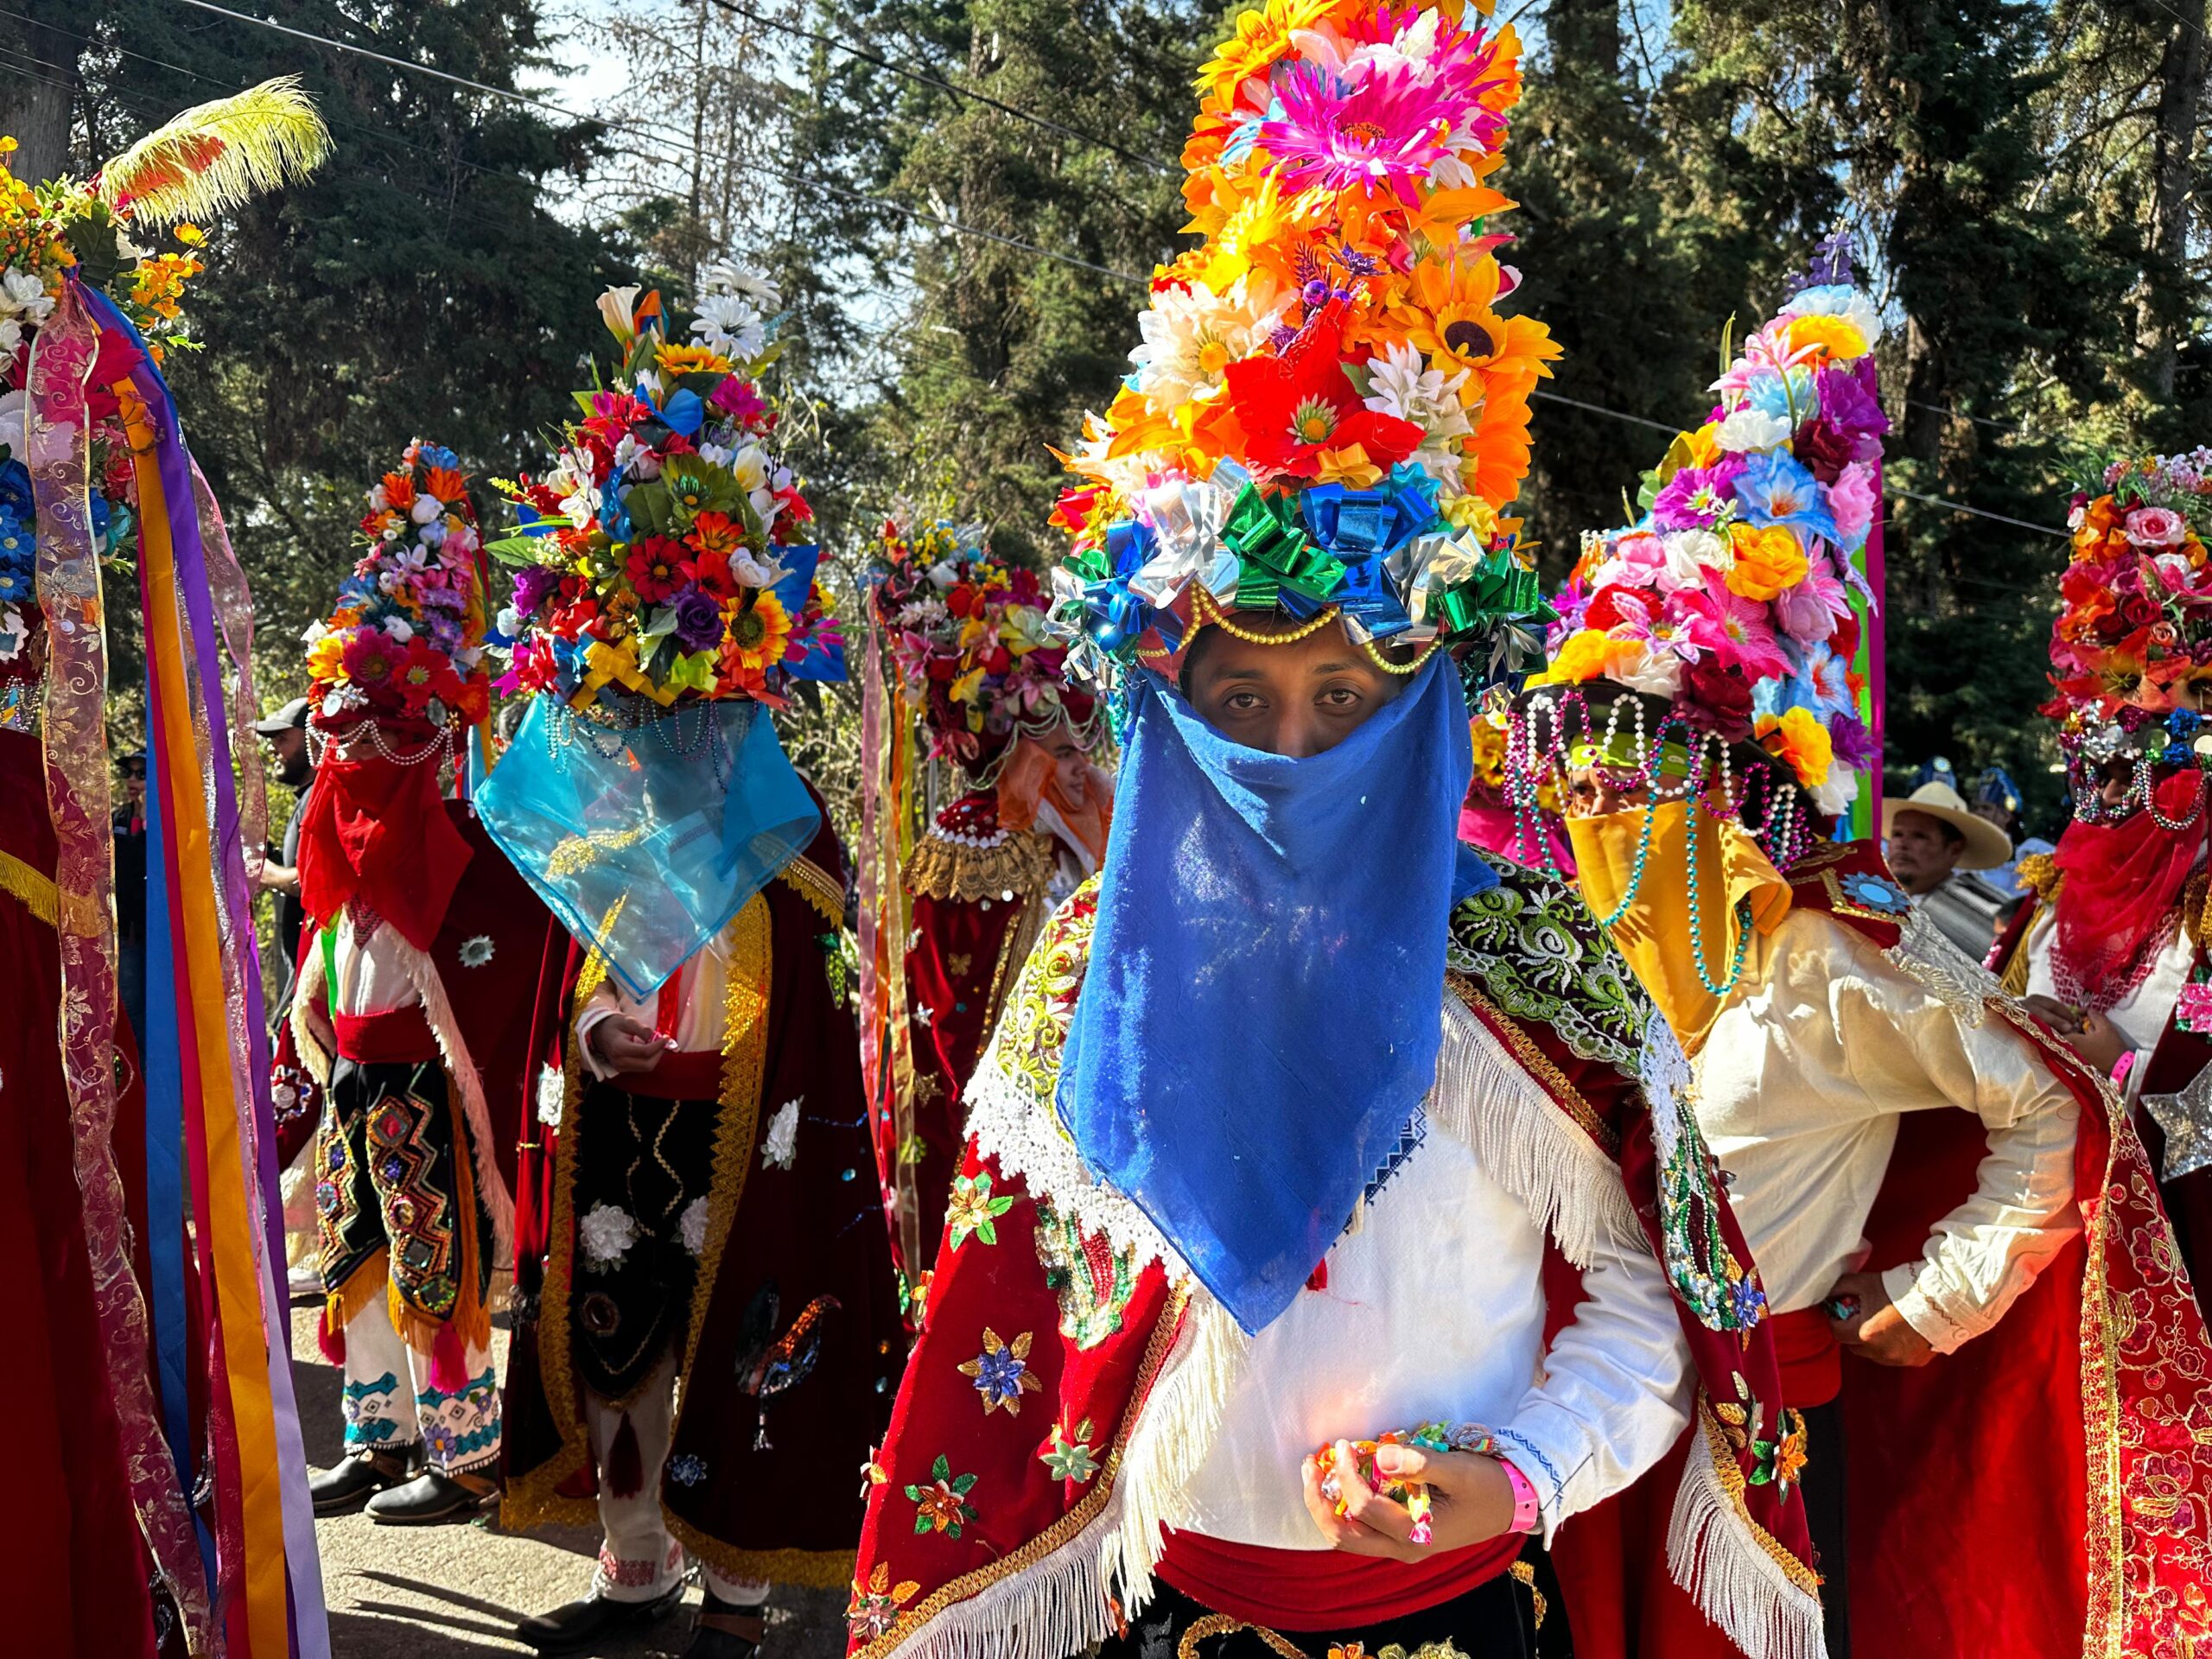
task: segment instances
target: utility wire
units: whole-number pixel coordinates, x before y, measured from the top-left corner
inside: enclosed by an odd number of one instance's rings
[[[188,6],[437,79],[489,96],[523,105],[570,120],[638,133],[669,143],[696,157],[724,161],[741,168],[747,168],[798,189],[817,190],[882,208],[960,235],[990,242],[1070,266],[1124,281],[1143,283],[1147,278],[912,208],[887,196],[851,191],[755,164],[719,157],[667,129],[637,121],[588,115],[511,88],[503,88],[225,7],[208,0],[178,0]],[[644,159],[670,162],[667,156],[645,156]]]

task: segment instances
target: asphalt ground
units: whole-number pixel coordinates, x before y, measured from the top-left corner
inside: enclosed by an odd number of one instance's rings
[[[595,1531],[565,1527],[511,1534],[490,1519],[436,1527],[382,1527],[357,1514],[319,1521],[316,1528],[335,1659],[463,1659],[533,1652],[512,1636],[515,1621],[586,1594],[600,1538]],[[292,1313],[293,1372],[308,1464],[319,1470],[342,1456],[340,1371],[321,1353],[315,1334],[319,1303],[296,1304]],[[760,1659],[835,1659],[844,1652],[843,1594],[823,1591],[779,1590],[772,1600]],[[687,1592],[685,1607],[652,1630],[589,1650],[595,1659],[643,1659],[644,1656],[681,1656],[701,1594],[696,1586]],[[504,1376],[506,1337],[496,1331],[493,1352]]]

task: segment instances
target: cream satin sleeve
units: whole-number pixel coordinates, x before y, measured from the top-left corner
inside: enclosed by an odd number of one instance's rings
[[[1992,1327],[2081,1227],[2074,1193],[2073,1158],[2080,1111],[2070,1092],[2023,1036],[1996,1014],[1966,1015],[1960,990],[1987,981],[1987,976],[1929,928],[1918,928],[1908,946],[1954,989],[1952,1002],[1860,937],[1839,925],[1828,930],[1837,1033],[1849,1072],[1878,1109],[1897,1113],[1948,1106],[1975,1112],[1986,1128],[1987,1146],[1972,1195],[1937,1223],[1918,1261],[1890,1265],[1880,1273],[1885,1288],[1904,1319],[1940,1353],[1948,1353]]]

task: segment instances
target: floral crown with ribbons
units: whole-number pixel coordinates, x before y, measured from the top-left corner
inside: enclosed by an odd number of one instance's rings
[[[930,754],[957,764],[982,783],[1003,762],[1019,735],[1041,736],[1065,721],[1088,748],[1097,736],[1097,701],[1066,682],[1067,645],[1048,625],[1046,597],[1034,572],[992,556],[985,525],[921,521],[909,511],[887,518],[880,531],[881,555],[867,575],[870,600],[910,698],[918,704],[930,736]]]
[[[18,147],[12,137],[0,137],[0,724],[10,717],[15,685],[34,678],[32,640],[44,623],[35,590],[36,517],[27,460],[10,435],[24,430],[29,345],[53,313],[65,283],[73,277],[97,287],[135,330],[157,366],[168,344],[188,338],[181,302],[188,283],[203,271],[203,235],[194,220],[217,217],[262,191],[311,172],[329,152],[327,130],[294,76],[286,76],[185,111],[83,181],[67,177],[35,184],[14,178],[6,158]],[[124,544],[133,528],[131,460],[116,398],[105,386],[87,389],[93,461],[88,496],[95,553],[104,558]],[[166,231],[177,246],[158,251],[133,238]]]
[[[454,451],[416,438],[367,493],[359,529],[368,548],[341,585],[331,615],[311,625],[305,636],[314,716],[309,738],[316,743],[361,723],[419,722],[436,729],[420,753],[403,756],[373,738],[386,758],[420,761],[448,753],[452,731],[486,720],[491,702],[482,569],[476,514],[467,492],[467,479]]]
[[[542,475],[500,484],[513,501],[519,531],[486,550],[515,569],[512,604],[499,620],[511,665],[499,689],[552,693],[574,709],[620,722],[687,702],[742,698],[779,706],[789,681],[843,678],[842,640],[815,574],[821,549],[810,540],[814,515],[791,472],[772,451],[779,423],[758,382],[779,353],[776,291],[759,279],[721,265],[708,271],[688,341],[671,341],[659,294],[631,287],[607,290],[598,309],[622,357],[615,382],[575,393],[582,417],[568,427],[554,464]]]
[[[1634,523],[1587,537],[1567,585],[1555,598],[1549,661],[1516,703],[1508,760],[1510,797],[1532,812],[1540,784],[1573,763],[1576,746],[1594,741],[1616,781],[1696,798],[1742,817],[1780,868],[1795,861],[1820,817],[1847,811],[1874,755],[1861,654],[1862,617],[1875,603],[1860,564],[1879,504],[1880,438],[1890,424],[1878,401],[1872,349],[1882,332],[1878,311],[1853,281],[1848,242],[1829,238],[1796,293],[1729,356],[1707,420],[1678,436],[1641,484]],[[1688,764],[1661,761],[1662,745],[1678,746]]]
[[[2212,534],[2212,449],[2201,448],[2186,454],[2117,459],[2078,482],[2068,515],[2072,549],[2059,583],[2062,607],[2050,637],[2052,697],[2038,711],[2059,722],[2059,741],[2078,817],[2090,823],[2114,821],[2145,807],[2166,823],[2153,791],[2158,771],[2183,766],[2212,771],[2212,562],[2205,538]],[[2101,780],[2116,763],[2129,770],[2125,797],[2115,804],[2101,799]]]
[[[1558,352],[1542,325],[1497,308],[1518,282],[1485,220],[1514,204],[1489,185],[1520,88],[1517,38],[1456,0],[1396,7],[1370,0],[1271,0],[1244,14],[1200,74],[1201,107],[1185,149],[1185,197],[1203,243],[1156,270],[1131,373],[1103,415],[1088,417],[1052,521],[1073,535],[1073,552],[1052,575],[1053,620],[1069,635],[1074,671],[1108,683],[1138,663],[1173,676],[1195,634],[1233,612],[1272,614],[1251,637],[1288,640],[1337,619],[1380,665],[1404,673],[1447,647],[1473,679],[1491,681],[1537,667],[1548,609],[1516,521],[1503,517],[1529,467],[1529,397]]]

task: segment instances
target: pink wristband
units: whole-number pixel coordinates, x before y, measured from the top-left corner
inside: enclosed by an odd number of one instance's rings
[[[1538,1496],[1532,1484],[1513,1463],[1503,1457],[1496,1460],[1509,1479],[1514,1500],[1514,1508],[1509,1531],[1513,1534],[1526,1535],[1535,1531],[1539,1522],[1540,1514]]]

